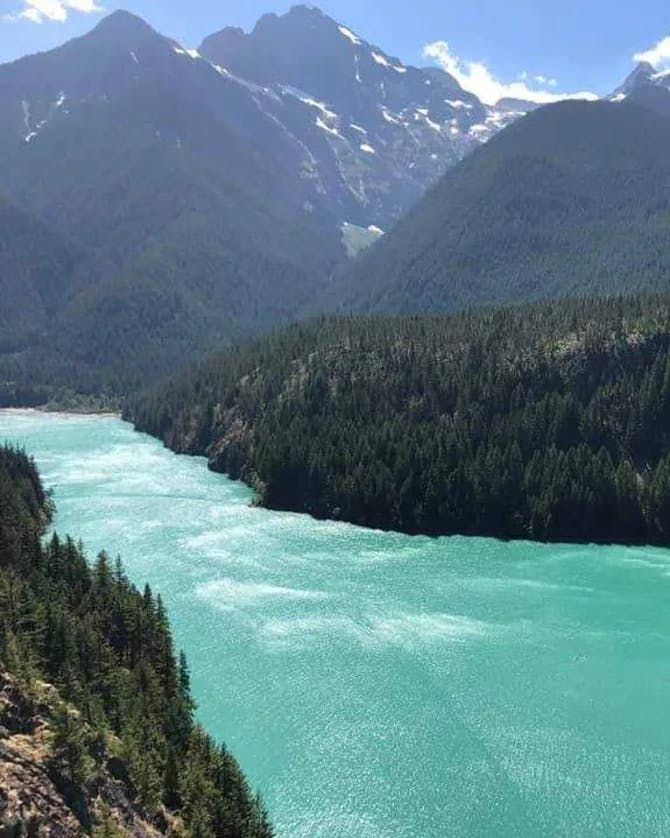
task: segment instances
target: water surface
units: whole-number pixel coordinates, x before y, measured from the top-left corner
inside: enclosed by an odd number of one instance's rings
[[[20,441],[34,454],[46,484],[55,488],[58,530],[82,538],[91,555],[103,548],[122,555],[131,578],[140,586],[147,580],[167,601],[177,643],[189,655],[199,716],[210,731],[227,742],[266,799],[281,838],[443,838],[453,836],[665,836],[670,834],[670,552],[646,548],[555,546],[461,538],[433,540],[381,533],[249,507],[250,490],[207,470],[204,460],[176,456],[117,419],[0,411],[0,440]]]

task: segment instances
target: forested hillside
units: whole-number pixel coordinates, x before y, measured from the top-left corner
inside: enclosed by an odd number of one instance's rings
[[[670,297],[589,299],[452,316],[364,317],[325,319],[292,327],[254,345],[213,358],[132,402],[127,413],[139,429],[155,434],[176,451],[208,455],[211,467],[255,484],[264,505],[412,533],[445,534],[457,533],[556,540],[670,543]]]
[[[129,13],[115,13],[101,22],[93,31],[54,50],[0,66],[0,190],[24,216],[21,238],[13,240],[11,223],[0,234],[14,255],[0,269],[10,308],[0,313],[0,392],[12,392],[12,383],[55,386],[64,383],[79,389],[108,387],[121,392],[197,357],[204,349],[262,332],[294,317],[336,263],[346,258],[337,216],[330,212],[303,166],[305,153],[275,121],[263,113],[248,88],[184,50]],[[49,288],[44,288],[44,265],[49,265]],[[48,296],[35,297],[36,283]]]
[[[97,369],[83,356],[82,345],[74,330],[68,329],[62,315],[83,289],[100,281],[101,271],[90,254],[38,219],[0,196],[0,407],[17,404],[28,406],[46,403],[52,395],[67,386],[88,393],[103,393],[114,380],[104,367]]]
[[[266,15],[250,35],[228,28],[203,42],[202,53],[184,48],[127,11],[112,13],[88,33],[53,50],[0,66],[0,197],[0,292],[0,404],[66,403],[71,392],[91,394],[104,404],[201,357],[203,352],[249,339],[303,316],[326,312],[431,313],[568,296],[665,290],[670,269],[670,92],[662,85],[636,85],[622,102],[564,102],[521,116],[529,103],[506,101],[486,108],[444,71],[406,67],[312,7],[301,6],[282,16]],[[474,147],[478,149],[450,171],[394,228],[390,227],[427,185]],[[388,234],[350,267],[345,254],[379,236],[378,225]]]
[[[68,296],[76,291],[78,285],[81,255],[61,236],[55,234],[44,225],[0,196],[0,301],[0,353],[18,351],[37,342],[49,326],[49,319]]]
[[[382,312],[447,312],[479,305],[496,305],[580,295],[666,290],[670,273],[670,92],[661,87],[641,90],[624,102],[565,102],[541,108],[504,130],[450,171],[393,230],[332,286],[332,297],[349,309]]]
[[[487,137],[516,115],[492,113],[445,72],[404,67],[314,8],[299,5],[283,16],[266,15],[249,37],[230,29],[203,43],[202,53],[184,47],[126,11],[113,12],[88,33],[52,50],[0,66],[0,195],[12,202],[0,208],[0,292],[6,304],[0,314],[0,404],[33,404],[55,397],[61,404],[73,390],[108,399],[165,374],[215,348],[264,333],[299,316],[309,305],[327,306],[323,291],[333,269],[347,260],[343,231],[357,231],[359,242],[372,240],[368,225],[389,226],[440,174],[484,138],[472,126],[485,121]]]
[[[180,835],[192,838],[268,838],[273,834],[260,801],[252,794],[234,758],[222,747],[218,747],[194,721],[186,658],[175,658],[168,620],[161,599],[147,587],[142,594],[129,583],[119,562],[113,563],[102,553],[91,567],[76,543],[53,536],[45,546],[40,542],[52,508],[32,461],[21,451],[0,448],[0,812],[0,832],[13,835],[134,836]]]

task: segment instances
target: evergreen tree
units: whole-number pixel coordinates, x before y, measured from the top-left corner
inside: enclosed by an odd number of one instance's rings
[[[211,468],[242,478],[258,490],[258,500],[268,507],[298,511],[374,527],[435,535],[459,533],[536,539],[670,543],[665,470],[661,464],[670,449],[670,297],[663,296],[588,299],[449,316],[363,317],[323,318],[286,329],[252,345],[213,357],[167,383],[132,399],[125,414],[141,429],[158,435],[176,451],[209,455]]]
[[[81,549],[72,539],[53,536],[45,546],[41,540],[52,509],[32,461],[22,452],[0,446],[0,663],[25,683],[28,695],[38,680],[49,679],[66,699],[53,726],[51,761],[53,772],[67,787],[66,792],[74,813],[87,825],[83,788],[105,771],[110,740],[115,740],[129,779],[127,793],[151,820],[164,806],[180,814],[188,834],[229,838],[267,838],[271,833],[265,813],[254,809],[254,799],[236,762],[226,755],[231,772],[228,784],[221,784],[222,754],[194,723],[189,671],[184,655],[176,657],[164,603],[147,587],[142,594],[130,584],[119,561],[112,564],[103,552],[90,567]],[[117,838],[118,829],[104,808],[92,833],[100,838]]]

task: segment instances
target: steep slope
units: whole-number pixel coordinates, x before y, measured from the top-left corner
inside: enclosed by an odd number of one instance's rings
[[[475,305],[498,304],[573,295],[667,288],[670,271],[670,248],[668,244],[670,161],[670,119],[662,111],[670,101],[670,93],[657,88],[652,108],[632,100],[620,103],[567,102],[540,108],[500,133],[445,176],[391,232],[332,285],[334,298],[354,301],[352,306],[373,311],[448,311]]]
[[[660,88],[666,90],[670,89],[670,72],[659,72],[648,62],[640,62],[619,87],[613,92],[609,98],[613,101],[622,101],[633,93],[643,88],[654,87]]]
[[[176,658],[164,606],[147,585],[142,594],[127,580],[119,559],[114,567],[103,553],[91,567],[74,541],[53,535],[47,544],[42,538],[53,509],[32,460],[23,452],[2,446],[0,462],[0,835],[75,838],[85,835],[148,838],[155,836],[230,838],[270,838],[272,831],[262,804],[252,792],[232,755],[217,746],[194,721],[188,669],[184,656]]]
[[[217,188],[246,188],[248,198],[263,208],[262,198],[271,199],[289,210],[303,210],[307,198],[318,204],[318,194],[311,184],[295,182],[303,157],[271,118],[261,112],[246,88],[126,12],[118,12],[103,20],[92,32],[57,49],[0,67],[1,150],[13,167],[1,174],[11,194],[96,246],[105,248],[114,256],[119,248],[125,253],[142,242],[147,222],[153,231],[176,218],[190,205],[178,179],[193,169],[208,179],[217,172]],[[120,191],[124,191],[124,222],[109,226],[109,201],[118,200]],[[77,183],[74,197],[65,194],[65,184]],[[172,167],[177,168],[177,183],[170,189]],[[157,197],[152,194],[157,185],[163,188]],[[174,208],[165,197],[177,202]]]
[[[35,684],[29,689],[8,672],[0,671],[0,827],[2,834],[15,836],[38,835],[44,838],[81,838],[87,825],[97,827],[96,835],[141,838],[158,838],[166,833],[145,819],[139,807],[135,806],[126,786],[105,769],[101,770],[96,779],[74,803],[66,791],[70,783],[66,766],[56,766],[50,745],[57,736],[59,721],[65,705],[54,686],[46,683]],[[164,828],[177,826],[175,819],[171,818]]]
[[[313,295],[321,279],[344,255],[339,228],[312,181],[299,177],[305,155],[257,105],[246,88],[185,51],[128,13],[115,13],[87,35],[51,52],[0,67],[0,187],[19,205],[90,256],[97,269],[97,278],[54,300],[52,339],[84,368],[106,369],[115,381],[162,371],[216,341],[263,329],[294,314],[298,306]]]
[[[467,315],[322,319],[285,330],[254,345],[212,359],[132,402],[127,413],[139,429],[153,433],[178,452],[207,455],[212,469],[240,477],[257,488],[260,501],[267,506],[412,533],[482,535],[572,541],[670,541],[670,298],[662,297],[568,301]]]
[[[530,106],[511,101],[492,111],[441,70],[409,68],[317,10],[299,5],[283,16],[265,15],[249,35],[229,29],[207,38],[198,53],[164,37],[130,12],[114,12],[89,33],[51,51],[0,66],[0,192],[33,221],[34,248],[26,232],[21,239],[24,254],[33,249],[38,263],[48,235],[53,268],[48,301],[28,257],[6,263],[13,277],[0,334],[0,400],[10,401],[31,387],[35,397],[55,387],[123,393],[150,377],[160,376],[212,346],[257,334],[291,319],[321,298],[328,277],[338,265],[380,236],[448,167]]]
[[[343,221],[386,229],[435,179],[491,133],[505,116],[488,110],[474,95],[463,90],[455,79],[441,70],[409,67],[313,7],[294,6],[286,15],[264,15],[250,34],[230,27],[205,39],[199,50],[203,56],[237,76],[255,83],[264,93],[263,104],[313,156],[315,173]]]
[[[83,264],[84,254],[46,226],[0,197],[0,297],[2,304],[0,311],[0,352],[13,352],[35,343],[48,328],[50,319],[68,297],[76,293],[77,288],[89,277]]]

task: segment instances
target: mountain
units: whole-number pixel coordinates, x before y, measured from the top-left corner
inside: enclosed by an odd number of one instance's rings
[[[670,543],[670,296],[583,299],[457,315],[325,318],[291,327],[244,349],[219,355],[129,402],[127,417],[178,452],[208,456],[210,468],[241,478],[255,487],[264,506],[410,533],[480,535],[548,540]]]
[[[450,171],[386,236],[333,282],[332,295],[348,309],[390,312],[417,311],[451,311],[477,305],[492,305],[578,295],[666,289],[670,272],[670,250],[668,239],[670,160],[670,91],[648,87],[642,103],[633,95],[621,102],[564,102],[537,109],[504,130]]]
[[[337,223],[312,182],[299,176],[304,158],[274,121],[260,111],[247,89],[189,54],[130,14],[119,12],[102,21],[91,33],[56,50],[0,67],[0,190],[42,230],[76,248],[89,268],[87,280],[79,276],[51,300],[49,338],[83,370],[95,369],[119,386],[134,378],[166,370],[214,342],[262,330],[293,316],[301,303],[313,296],[321,277],[345,256]],[[27,299],[21,318],[32,318],[34,304]],[[16,282],[32,268],[18,264]],[[23,248],[24,259],[31,262],[31,248]],[[23,350],[26,334],[12,350]],[[22,306],[23,299],[13,294],[14,306]]]
[[[198,53],[234,76],[257,85],[258,107],[273,115],[310,155],[313,176],[317,178],[343,222],[386,229],[431,183],[493,130],[493,113],[446,72],[434,68],[425,70],[407,66],[315,8],[295,5],[286,15],[264,15],[250,34],[229,27],[203,40]]]
[[[199,51],[183,47],[128,12],[114,12],[87,34],[53,50],[0,66],[0,189],[25,230],[15,241],[1,281],[11,300],[0,325],[0,397],[26,381],[40,393],[43,384],[123,392],[152,376],[159,376],[216,344],[237,341],[291,319],[321,295],[327,278],[338,265],[379,236],[443,171],[517,113],[513,108],[493,113],[442,70],[407,67],[318,11],[302,6],[282,16],[266,15],[249,35],[229,28],[205,40]],[[54,267],[45,286],[43,266]]]
[[[43,223],[0,197],[0,298],[3,302],[0,312],[0,352],[16,351],[35,343],[47,331],[50,319],[55,312],[89,274],[83,270],[83,254],[63,237],[56,234]]]
[[[617,102],[622,101],[635,92],[647,87],[659,87],[670,91],[670,71],[662,72],[657,72],[655,68],[648,62],[640,62],[619,87],[609,96],[610,100]]]

